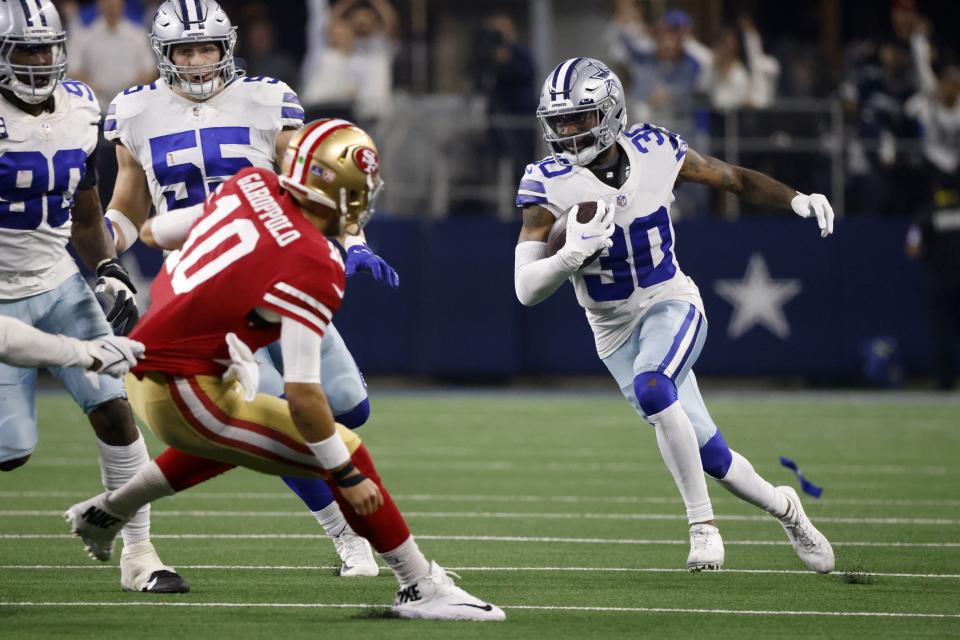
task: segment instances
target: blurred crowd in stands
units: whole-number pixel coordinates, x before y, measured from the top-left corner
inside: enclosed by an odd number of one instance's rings
[[[817,33],[805,42],[764,31],[764,22],[744,8],[773,10],[750,0],[678,1],[609,0],[589,3],[596,28],[581,31],[583,54],[602,58],[616,68],[628,89],[630,121],[650,121],[680,133],[698,150],[765,171],[804,188],[830,193],[839,175],[846,199],[845,214],[911,214],[925,207],[932,192],[957,181],[960,158],[960,74],[952,27],[932,22],[921,0],[879,0],[858,5],[882,15],[872,33],[847,34],[833,57]],[[478,115],[486,124],[473,132],[471,152],[450,160],[471,164],[468,173],[492,178],[499,171],[518,175],[526,163],[544,153],[534,118],[542,77],[559,60],[538,60],[530,0],[486,0],[473,7],[437,0],[221,0],[239,30],[238,53],[250,75],[276,76],[296,88],[310,118],[331,115],[353,118],[381,135],[389,153],[391,140],[406,140],[397,130],[420,131],[414,117],[429,107],[436,129],[457,130],[439,121]],[[145,34],[158,2],[147,0],[57,1],[68,23],[70,75],[91,84],[105,106],[119,90],[155,78],[155,61]],[[725,204],[695,190],[678,195],[679,213],[687,217],[725,213]],[[491,212],[491,204],[468,199],[449,209],[473,213]],[[426,65],[429,78],[418,80],[417,64]],[[560,25],[566,16],[557,8],[551,18]],[[808,4],[838,7],[834,0],[820,0]],[[564,42],[552,48],[568,52],[572,43]],[[454,93],[463,100],[440,100]],[[715,7],[711,20],[703,7]]]

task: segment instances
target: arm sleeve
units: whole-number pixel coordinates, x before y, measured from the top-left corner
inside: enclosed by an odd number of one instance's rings
[[[518,300],[526,306],[533,306],[543,301],[559,288],[562,283],[569,278],[570,273],[563,268],[557,255],[547,258],[547,246],[545,242],[528,241],[517,244],[515,251],[515,289]]]
[[[200,203],[195,205],[171,211],[159,216],[154,217],[151,222],[151,228],[154,239],[159,246],[164,249],[172,249],[179,248],[186,239],[192,226],[203,214],[205,203]]]
[[[321,345],[322,337],[312,329],[297,320],[284,316],[281,322],[281,336],[280,340],[284,366],[284,381],[294,383],[320,383]]]
[[[87,368],[93,364],[93,358],[85,349],[82,341],[65,336],[43,332],[14,318],[0,316],[0,361],[17,367],[80,367]]]

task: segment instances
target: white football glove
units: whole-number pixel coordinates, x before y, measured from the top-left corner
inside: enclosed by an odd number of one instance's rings
[[[565,244],[556,254],[564,268],[571,273],[580,269],[588,259],[598,252],[610,247],[613,243],[611,237],[615,231],[613,207],[608,207],[601,198],[597,203],[597,211],[593,219],[585,223],[578,223],[577,218],[578,204],[571,208],[567,215],[566,237]]]
[[[825,196],[821,194],[813,194],[807,195],[797,192],[797,195],[792,199],[791,204],[793,211],[803,218],[807,218],[815,215],[821,232],[821,237],[826,237],[834,232],[834,213],[830,204]]]
[[[145,347],[142,343],[119,336],[109,335],[94,340],[86,341],[77,341],[92,360],[91,364],[85,374],[87,378],[96,389],[100,389],[99,380],[99,375],[109,375],[116,378],[120,378],[127,374],[130,370],[145,353]]]
[[[250,403],[256,396],[260,378],[259,367],[251,350],[236,334],[231,332],[226,335],[226,340],[230,357],[230,363],[227,370],[222,377],[223,381],[228,382],[238,381],[243,390],[245,400]]]

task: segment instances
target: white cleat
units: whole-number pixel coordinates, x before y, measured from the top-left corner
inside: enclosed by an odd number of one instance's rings
[[[379,575],[379,567],[374,556],[370,543],[364,538],[355,533],[348,526],[339,536],[331,537],[342,562],[339,576],[344,577],[375,577]]]
[[[724,560],[724,548],[722,538],[717,527],[706,523],[690,525],[690,551],[687,561],[687,569],[691,572],[698,572],[706,570],[718,570],[722,567]]]
[[[830,542],[812,523],[805,513],[798,495],[792,487],[786,486],[781,486],[776,489],[785,496],[790,508],[783,518],[779,519],[795,551],[808,569],[820,573],[830,573],[835,568],[835,557]]]
[[[185,593],[189,591],[189,584],[171,567],[167,566],[162,563],[150,541],[144,541],[123,546],[120,560],[121,578],[121,585],[124,591],[133,592],[162,593]]]
[[[435,562],[431,562],[429,573],[413,583],[402,587],[398,590],[392,611],[399,617],[410,619],[459,620],[478,621],[503,621],[506,615],[500,608],[477,599],[455,585],[446,571]]]
[[[87,552],[90,557],[102,561],[108,561],[111,557],[117,534],[127,522],[128,517],[116,514],[107,509],[106,504],[107,492],[73,505],[63,514],[64,519],[70,524],[71,532],[74,536],[82,538]]]

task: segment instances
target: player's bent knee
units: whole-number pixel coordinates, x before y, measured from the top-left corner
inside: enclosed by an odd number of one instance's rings
[[[634,379],[634,393],[641,408],[648,417],[659,413],[678,401],[678,393],[675,383],[665,375],[655,372],[644,372],[637,375]]]
[[[368,398],[364,398],[361,402],[347,412],[335,416],[336,421],[351,429],[355,429],[365,424],[369,418],[370,414],[370,406]]]
[[[139,432],[134,421],[130,404],[125,398],[114,398],[97,406],[89,413],[88,418],[99,440],[111,446],[123,446],[135,442],[139,437]]]
[[[24,465],[28,461],[32,454],[27,454],[21,457],[0,462],[0,472],[5,472],[12,471]]]
[[[726,476],[732,461],[732,454],[719,429],[700,449],[700,454],[702,466],[705,472],[709,475],[717,479],[721,479]]]

